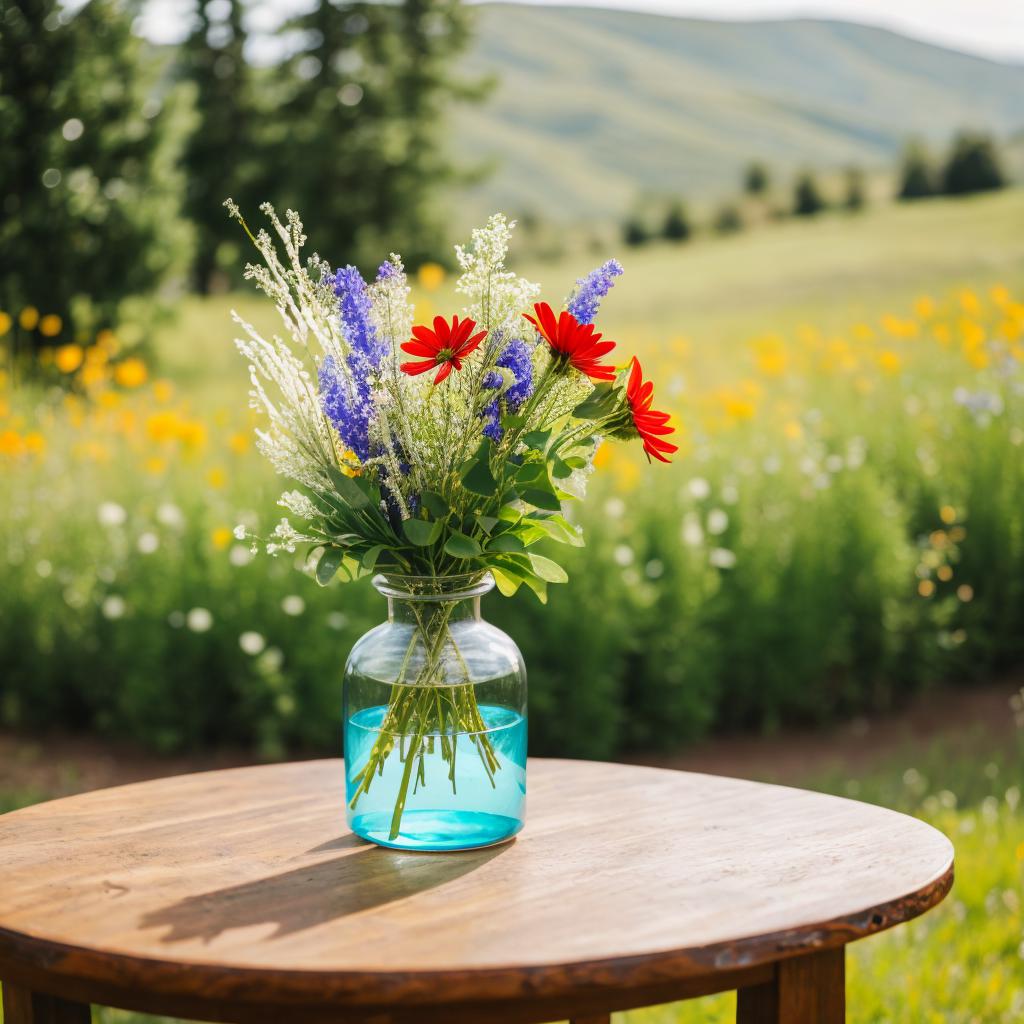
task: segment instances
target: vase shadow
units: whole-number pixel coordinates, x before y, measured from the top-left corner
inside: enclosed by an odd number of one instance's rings
[[[513,845],[509,844],[456,853],[401,852],[366,844],[356,838],[354,848],[346,835],[314,848],[310,853],[346,848],[350,851],[338,857],[263,878],[194,895],[144,914],[139,927],[167,929],[160,942],[171,943],[198,940],[209,942],[231,929],[273,924],[277,926],[270,939],[300,932],[347,916],[382,906],[445,885],[478,869]]]

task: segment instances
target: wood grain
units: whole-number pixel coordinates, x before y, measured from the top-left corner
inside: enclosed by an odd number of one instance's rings
[[[0,815],[0,978],[74,998],[214,1020],[454,1020],[457,1005],[495,1022],[558,1019],[771,981],[774,961],[847,943],[915,916],[941,900],[952,882],[952,848],[944,836],[918,820],[862,803],[757,783],[632,766],[539,760],[531,762],[528,826],[515,841],[492,849],[456,854],[405,853],[363,844],[344,825],[340,760],[210,772],[85,794]]]

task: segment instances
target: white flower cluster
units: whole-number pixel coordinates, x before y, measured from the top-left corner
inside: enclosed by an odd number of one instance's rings
[[[519,334],[519,314],[530,307],[540,293],[540,286],[504,269],[511,236],[516,223],[499,213],[491,216],[484,227],[472,230],[470,247],[455,246],[456,257],[463,272],[456,284],[456,291],[471,298],[464,311],[479,324],[489,330],[510,328],[515,323],[514,333]]]

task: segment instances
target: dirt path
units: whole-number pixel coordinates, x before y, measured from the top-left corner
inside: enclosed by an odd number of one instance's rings
[[[856,775],[909,749],[918,748],[939,737],[973,751],[1010,742],[1015,726],[1008,700],[1021,687],[1019,678],[980,688],[938,691],[923,696],[904,712],[887,718],[860,718],[826,732],[787,732],[767,737],[737,736],[705,741],[680,754],[667,756],[633,756],[627,760],[696,771],[781,782],[793,782],[837,770]],[[103,742],[94,738],[56,734],[41,738],[0,733],[0,791],[40,799],[175,774],[255,763],[256,758],[239,751],[161,757],[124,743]]]

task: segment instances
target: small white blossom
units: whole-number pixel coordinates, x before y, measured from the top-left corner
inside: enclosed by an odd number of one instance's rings
[[[115,527],[123,525],[126,522],[127,516],[126,510],[119,504],[111,501],[101,503],[96,514],[101,525],[108,527]]]
[[[185,617],[185,623],[188,629],[196,633],[204,633],[208,631],[212,628],[214,619],[212,614],[208,609],[201,607],[191,608]]]

